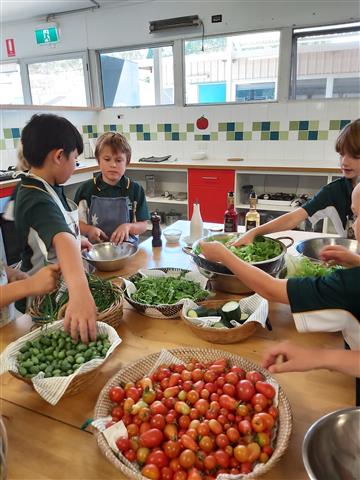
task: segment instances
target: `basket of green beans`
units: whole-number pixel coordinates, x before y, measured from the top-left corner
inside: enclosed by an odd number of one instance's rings
[[[123,285],[113,281],[103,279],[97,276],[88,274],[87,276],[90,290],[94,299],[98,311],[97,320],[117,328],[123,315]],[[34,323],[39,326],[51,322],[55,320],[64,318],[66,309],[69,299],[68,290],[61,285],[60,288],[49,294],[34,299],[28,312],[31,316]]]

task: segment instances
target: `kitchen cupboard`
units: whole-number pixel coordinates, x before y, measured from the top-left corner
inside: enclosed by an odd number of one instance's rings
[[[224,213],[227,207],[227,193],[235,189],[235,170],[209,169],[198,169],[188,168],[188,189],[189,211],[189,219],[191,218],[193,210],[193,205],[197,200],[200,204],[201,216],[204,221],[212,222],[223,223],[224,219]]]

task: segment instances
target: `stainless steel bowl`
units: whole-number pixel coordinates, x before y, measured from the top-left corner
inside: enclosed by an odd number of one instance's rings
[[[308,474],[311,480],[358,480],[360,472],[360,446],[359,439],[360,417],[360,407],[354,407],[336,411],[322,417],[312,425],[306,434],[303,442],[302,451],[303,461]]]
[[[82,252],[82,257],[90,264],[100,271],[114,271],[123,267],[133,255],[137,252],[138,247],[128,242],[124,242],[117,245],[110,242],[103,242],[105,243],[94,244],[91,250]]]
[[[211,288],[213,290],[219,291],[236,294],[247,294],[252,293],[252,290],[248,287],[238,278],[232,274],[223,274],[209,271],[198,266],[198,269],[200,273],[210,280]]]
[[[320,252],[323,247],[329,245],[338,245],[343,246],[349,250],[354,253],[360,254],[360,244],[355,240],[348,239],[339,237],[321,237],[302,241],[296,243],[295,247],[298,252],[309,258],[313,260],[320,260]]]

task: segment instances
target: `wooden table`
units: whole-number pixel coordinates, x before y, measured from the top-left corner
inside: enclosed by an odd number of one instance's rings
[[[123,342],[105,364],[94,383],[88,385],[86,390],[74,396],[62,399],[56,406],[52,406],[43,400],[30,386],[5,373],[0,380],[1,413],[4,417],[9,439],[8,468],[8,479],[35,480],[45,479],[50,480],[104,480],[125,478],[102,455],[91,433],[80,430],[80,426],[93,415],[93,411],[99,392],[110,377],[126,364],[148,354],[159,351],[163,347],[191,346],[210,347],[210,344],[192,335],[190,330],[180,319],[170,320],[158,320],[140,315],[129,305],[125,303],[123,320],[118,330]],[[294,415],[293,433],[287,452],[281,460],[264,478],[270,480],[300,480],[308,478],[302,463],[301,446],[305,432],[313,422],[326,413],[355,404],[354,379],[338,373],[323,370],[303,373],[289,373],[276,376],[288,396]],[[271,303],[269,319],[274,329],[270,332],[262,329],[242,343],[214,347],[246,357],[259,364],[265,350],[276,342],[287,338],[305,346],[332,348],[343,348],[343,342],[340,334],[324,333],[300,334],[296,331],[289,306]],[[117,273],[123,276],[129,276],[140,268],[166,266],[188,268],[195,268],[190,257],[182,253],[182,245],[169,246],[164,242],[162,248],[152,248],[150,239],[141,244],[139,250],[130,265]],[[2,350],[8,344],[28,332],[32,322],[23,317],[0,330],[0,344]],[[297,240],[320,235],[301,232],[284,232]],[[180,227],[187,235],[190,222],[180,222],[174,223],[175,228]],[[232,298],[227,294],[218,292],[217,298]]]

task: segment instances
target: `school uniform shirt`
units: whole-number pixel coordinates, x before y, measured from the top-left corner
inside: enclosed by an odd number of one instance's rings
[[[344,269],[339,269],[329,275],[322,277],[289,278],[287,284],[287,292],[296,327],[299,332],[311,332],[324,331],[329,332],[342,331],[344,339],[351,349],[360,350],[360,267]]]
[[[30,177],[23,177],[17,193],[15,203],[15,225],[21,244],[23,248],[21,269],[26,272],[36,267],[40,267],[45,265],[45,260],[51,261],[55,258],[52,246],[52,241],[55,235],[62,232],[73,234],[66,221],[63,214],[53,198],[50,196],[42,182]],[[63,191],[63,187],[58,185],[53,185],[52,187],[66,211],[71,211]],[[44,261],[39,260],[39,245],[42,257]]]
[[[85,182],[80,186],[75,195],[74,201],[79,205],[79,218],[82,222],[95,224],[93,222],[89,222],[88,214],[91,203],[91,197],[93,196],[109,198],[126,197],[129,211],[130,223],[134,221],[145,221],[150,218],[144,190],[142,186],[135,181],[133,181],[124,175],[115,186],[111,185],[103,181],[101,173],[91,179]],[[135,218],[134,217],[134,204],[136,205]]]
[[[351,219],[353,215],[351,208],[351,196],[353,188],[352,181],[343,177],[342,177],[324,186],[312,199],[305,203],[302,207],[308,213],[310,222],[314,225],[320,220],[326,218],[330,218],[336,231],[340,236],[345,237],[347,236],[346,228],[347,218]]]

